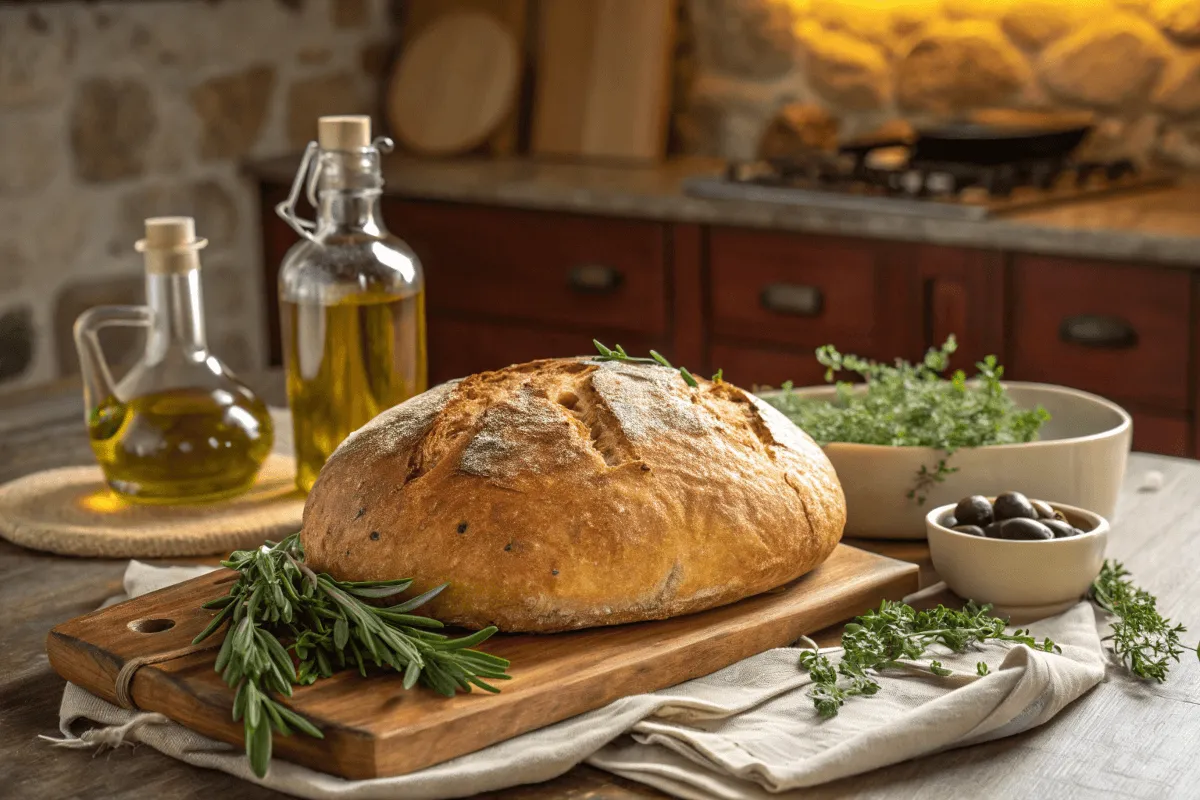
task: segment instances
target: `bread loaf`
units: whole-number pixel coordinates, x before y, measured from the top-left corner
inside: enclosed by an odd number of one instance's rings
[[[845,500],[832,466],[818,446],[777,411],[730,383],[699,380],[699,388],[688,387],[678,371],[663,366],[576,358],[535,361],[441,385],[379,415],[343,443],[324,466],[306,502],[302,539],[309,565],[345,581],[413,577],[418,591],[449,581],[451,586],[422,609],[444,622],[476,628],[494,624],[504,631],[546,632],[664,618],[718,606],[783,585],[819,565],[835,548],[845,523]]]

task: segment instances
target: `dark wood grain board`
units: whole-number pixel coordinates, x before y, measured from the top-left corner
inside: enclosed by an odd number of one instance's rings
[[[363,678],[348,671],[298,690],[289,704],[313,720],[326,733],[323,741],[303,736],[275,737],[277,756],[355,779],[409,773],[607,704],[620,697],[652,691],[710,673],[761,651],[793,643],[798,637],[861,613],[884,598],[898,599],[918,588],[916,566],[843,545],[819,569],[777,590],[702,613],[656,622],[591,629],[563,634],[496,636],[485,649],[512,660],[511,678],[497,697],[476,693],[444,699],[428,691],[403,691],[398,673]],[[46,644],[51,664],[61,676],[114,703],[114,679],[125,661],[183,647],[206,625],[212,614],[198,608],[203,601],[224,593],[234,574],[224,570],[62,623],[51,631]],[[139,669],[130,691],[139,708],[163,713],[206,736],[241,744],[241,724],[231,721],[232,694],[211,667],[216,651],[206,651]],[[149,619],[172,621],[170,628],[153,634],[137,631]]]

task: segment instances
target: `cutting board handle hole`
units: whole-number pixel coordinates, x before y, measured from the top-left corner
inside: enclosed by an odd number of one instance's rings
[[[175,627],[175,621],[170,619],[162,618],[150,618],[132,621],[127,626],[132,630],[139,633],[150,634],[163,632]]]

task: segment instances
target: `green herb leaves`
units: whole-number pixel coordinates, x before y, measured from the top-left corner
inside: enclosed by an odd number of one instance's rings
[[[849,697],[876,694],[881,688],[872,676],[885,669],[911,665],[904,663],[923,659],[933,645],[940,645],[956,653],[965,653],[969,647],[988,641],[1010,641],[1045,651],[1058,651],[1057,646],[1048,638],[1039,643],[1025,630],[1016,630],[1012,635],[1005,632],[1006,620],[989,616],[990,607],[968,603],[961,612],[940,605],[932,610],[918,611],[903,603],[883,601],[879,609],[857,618],[846,626],[842,639],[843,655],[836,667],[827,657],[814,650],[801,653],[799,666],[811,674],[813,682],[808,692],[819,715],[824,718],[834,717]],[[953,673],[937,660],[931,660],[926,668],[934,675],[947,676]],[[976,669],[979,676],[987,675],[987,665],[979,661]]]
[[[256,775],[263,777],[269,768],[272,748],[271,729],[288,736],[294,730],[322,739],[322,731],[271,695],[291,696],[293,684],[308,684],[351,666],[366,676],[369,665],[401,671],[406,690],[420,683],[448,697],[475,687],[490,692],[499,691],[487,681],[507,679],[508,660],[471,649],[497,632],[493,626],[456,639],[434,631],[443,625],[436,620],[408,613],[438,595],[444,585],[393,606],[379,606],[364,601],[392,597],[410,588],[412,580],[345,582],[312,571],[304,563],[298,533],[278,543],[234,553],[222,564],[241,573],[227,595],[203,604],[219,613],[194,641],[199,643],[227,623],[231,624],[213,665],[228,685],[236,690],[232,717],[244,723],[246,753]]]
[[[1156,598],[1133,584],[1130,574],[1120,562],[1106,560],[1100,573],[1089,590],[1089,598],[1116,618],[1111,624],[1112,634],[1106,638],[1118,659],[1136,676],[1161,682],[1166,679],[1171,661],[1178,662],[1185,649],[1180,643],[1179,636],[1187,631],[1183,625],[1173,625],[1157,611]],[[1200,659],[1200,645],[1195,650]]]
[[[960,654],[986,641],[1008,641],[1046,652],[1062,652],[1049,637],[1038,643],[1027,630],[1005,631],[1006,620],[989,615],[990,607],[968,602],[961,612],[943,606],[920,612],[903,603],[884,601],[879,609],[859,617],[845,627],[842,639],[843,656],[836,666],[824,655],[819,653],[815,644],[800,655],[799,666],[811,674],[812,684],[808,692],[820,717],[834,717],[849,697],[876,694],[881,686],[872,678],[884,669],[903,666],[912,669],[912,662],[925,658],[936,644]],[[1181,625],[1173,625],[1157,611],[1155,597],[1134,585],[1127,570],[1119,562],[1107,561],[1090,589],[1089,598],[1117,618],[1112,624],[1112,635],[1106,638],[1119,660],[1136,676],[1161,682],[1167,677],[1169,664],[1189,649],[1181,645],[1178,637],[1187,630]],[[931,660],[926,667],[933,675],[947,676],[953,673],[938,660]],[[987,663],[978,661],[975,673],[981,677],[991,674]],[[1200,645],[1195,652],[1200,659]]]
[[[826,380],[833,381],[836,372],[853,372],[866,380],[865,390],[847,382],[837,382],[837,398],[831,402],[804,398],[792,392],[792,384],[784,383],[782,395],[766,399],[822,445],[835,442],[936,448],[947,456],[921,469],[909,497],[923,503],[929,489],[957,470],[946,463],[956,449],[1033,441],[1049,414],[1042,408],[1019,410],[1001,385],[1003,369],[992,355],[977,364],[978,374],[971,383],[961,369],[947,379],[942,377],[957,346],[952,335],[941,348],[928,350],[922,362],[915,365],[897,359],[894,366],[839,353],[831,344],[816,350],[817,360],[827,368]]]
[[[697,388],[699,385],[694,376],[684,367],[675,368],[669,361],[655,350],[650,350],[650,358],[636,357],[629,356],[621,345],[617,344],[612,350],[597,340],[593,338],[593,342],[599,354],[593,358],[597,361],[620,361],[642,363],[654,363],[672,369],[678,369],[684,381],[693,388]],[[714,382],[719,379],[720,372],[714,379]]]

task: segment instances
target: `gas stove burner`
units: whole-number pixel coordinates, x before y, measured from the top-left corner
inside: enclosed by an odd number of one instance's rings
[[[1063,155],[997,163],[978,163],[922,159],[918,150],[891,142],[880,145],[850,145],[835,153],[813,153],[796,159],[729,163],[722,177],[694,178],[684,186],[690,194],[730,199],[750,199],[799,205],[867,209],[945,218],[978,219],[1013,210],[1088,198],[1102,194],[1171,183],[1169,174],[1145,171],[1128,158],[1109,161],[1075,161]]]

